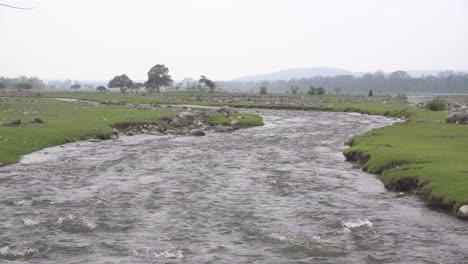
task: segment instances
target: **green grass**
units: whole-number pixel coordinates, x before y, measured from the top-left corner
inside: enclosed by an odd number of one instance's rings
[[[468,204],[468,126],[440,123],[435,122],[439,120],[443,120],[446,113],[442,112],[434,112],[413,109],[409,122],[376,129],[355,137],[350,142],[352,147],[345,150],[345,155],[349,156],[358,153],[369,158],[363,165],[364,170],[379,175],[387,188],[397,190],[405,190],[415,188],[433,205],[455,213],[458,208],[464,204]],[[426,119],[427,123],[416,122],[420,119]]]
[[[168,123],[162,122],[161,117],[176,116],[177,110],[168,108],[159,108],[155,111],[149,110],[133,110],[125,107],[107,106],[95,106],[48,100],[34,99],[34,102],[0,102],[0,123],[4,124],[0,129],[0,164],[12,164],[18,162],[21,156],[44,148],[81,140],[93,138],[108,139],[113,132],[112,126],[118,123],[133,122],[151,123],[156,125],[168,127]],[[243,128],[262,125],[262,118],[256,115],[236,113],[235,116],[241,116],[245,117],[239,120]],[[220,114],[212,115],[212,124],[224,124],[229,123],[231,119]],[[18,126],[4,126],[14,119],[22,119],[22,124]],[[29,123],[36,117],[43,120],[45,124]]]

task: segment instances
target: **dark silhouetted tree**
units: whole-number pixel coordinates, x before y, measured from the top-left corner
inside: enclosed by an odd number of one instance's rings
[[[216,84],[211,80],[206,77],[207,76],[201,75],[199,81],[198,81],[201,86],[209,90],[207,92],[214,93],[216,88]]]
[[[28,83],[18,83],[13,86],[19,91],[24,90],[28,90],[32,89],[32,86]]]
[[[318,89],[317,87],[317,91],[316,94],[319,95],[324,95],[326,91],[325,90],[324,88],[320,87]]]
[[[0,89],[5,89],[6,88],[5,84],[1,83],[0,84]]]
[[[104,92],[107,91],[106,87],[104,86],[99,86],[95,89],[100,92]]]
[[[144,87],[144,84],[140,82],[137,82],[133,84],[130,89],[131,89],[131,93],[134,90],[138,93],[139,90]]]
[[[70,89],[77,91],[77,90],[81,88],[81,85],[79,84],[75,84],[71,86]]]
[[[148,79],[145,84],[146,89],[150,92],[155,92],[160,93],[162,87],[166,87],[171,85],[173,82],[170,75],[169,74],[169,70],[165,65],[161,64],[156,64],[158,65],[153,66],[148,73]]]
[[[121,75],[116,76],[109,82],[108,87],[111,88],[120,88],[121,93],[125,93],[125,91],[132,87],[133,83],[133,81],[125,74],[123,74]]]
[[[267,94],[268,92],[268,82],[264,82],[260,85],[259,89],[259,93],[262,94]]]

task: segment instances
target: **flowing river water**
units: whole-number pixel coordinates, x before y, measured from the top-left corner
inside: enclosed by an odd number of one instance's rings
[[[468,223],[428,208],[415,195],[395,199],[395,193],[386,191],[376,176],[352,168],[343,156],[344,142],[352,136],[396,121],[388,118],[355,114],[314,112],[257,110],[264,118],[266,125],[229,134],[209,133],[206,137],[136,136],[100,142],[79,142],[47,149],[25,156],[21,163],[2,168],[0,175],[0,263],[267,263],[468,263]]]

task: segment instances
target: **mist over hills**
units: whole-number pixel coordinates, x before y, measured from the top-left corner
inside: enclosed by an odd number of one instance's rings
[[[287,81],[293,79],[300,79],[313,78],[318,76],[325,77],[332,77],[344,75],[350,75],[356,77],[360,77],[367,72],[356,72],[343,69],[336,68],[322,67],[312,67],[310,68],[295,68],[287,69],[266,74],[262,74],[245,76],[234,79],[230,81],[243,82],[275,81],[280,80]],[[419,77],[425,75],[436,75],[444,70],[413,70],[409,71],[406,71],[410,76],[415,77]]]

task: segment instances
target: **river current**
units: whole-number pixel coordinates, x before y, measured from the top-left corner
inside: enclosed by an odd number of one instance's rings
[[[410,195],[400,198],[385,189],[377,177],[354,168],[343,156],[344,143],[352,136],[397,121],[382,117],[345,113],[257,110],[264,118],[265,126],[237,131],[229,134],[209,133],[205,137],[145,136],[126,137],[100,142],[77,142],[47,149],[25,156],[20,164],[0,168],[0,263],[468,263],[468,223],[429,208],[416,196]]]

